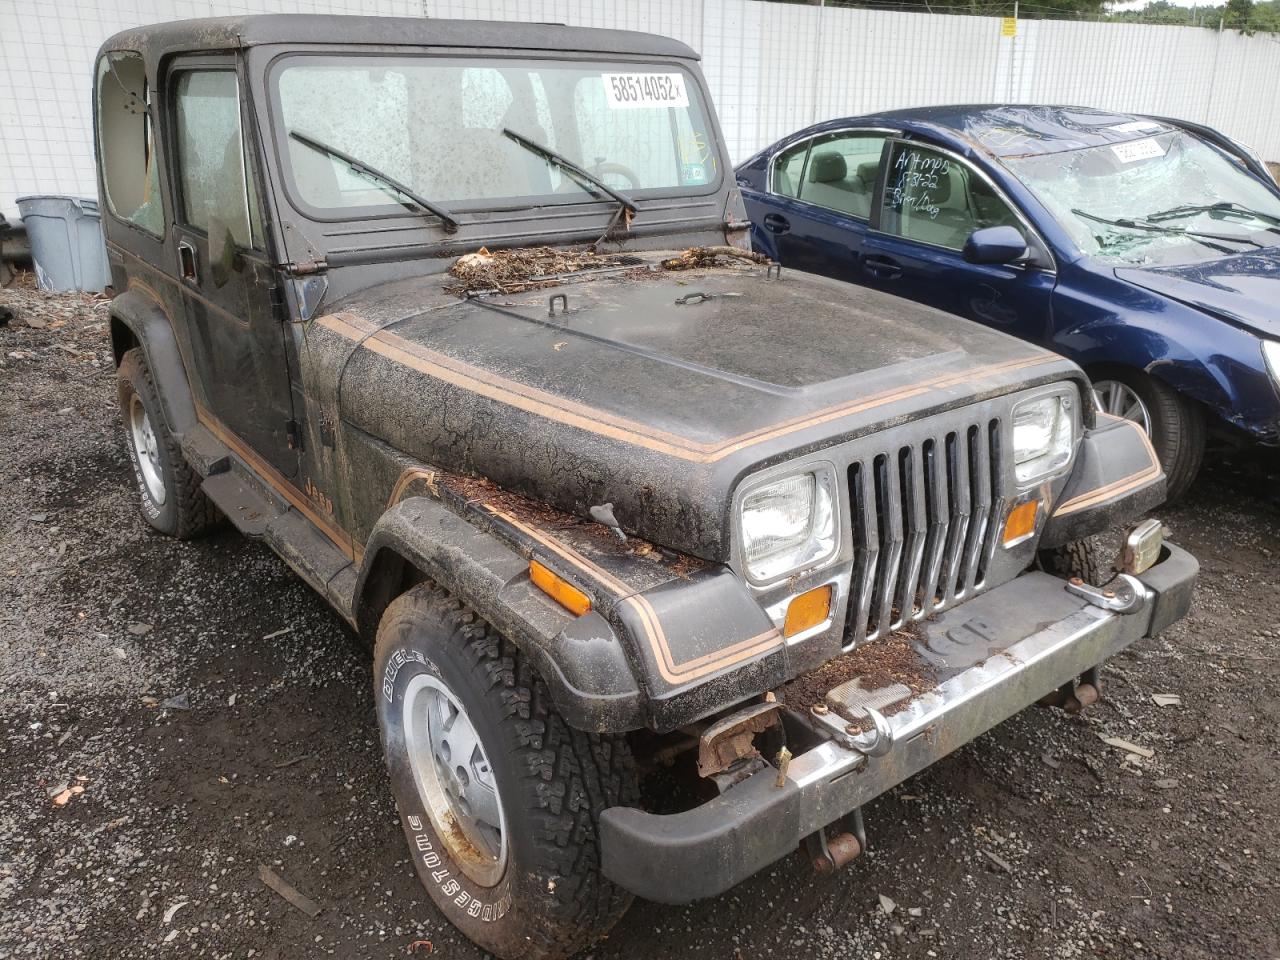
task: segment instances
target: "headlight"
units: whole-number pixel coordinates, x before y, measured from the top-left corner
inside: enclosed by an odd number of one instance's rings
[[[1274,383],[1280,390],[1280,342],[1267,340],[1262,340],[1262,351],[1264,359]]]
[[[821,470],[788,477],[765,484],[750,491],[742,500],[740,510],[740,525],[747,574],[754,582],[768,581],[829,559],[838,547],[835,481],[831,470]]]
[[[1014,407],[1012,436],[1013,454],[1017,481],[1024,483],[1039,479],[1057,470],[1070,460],[1074,437],[1073,399],[1064,393],[1022,401]]]

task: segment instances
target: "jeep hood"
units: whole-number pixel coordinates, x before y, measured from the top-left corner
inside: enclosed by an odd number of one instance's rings
[[[1232,322],[1262,336],[1280,337],[1280,254],[1280,247],[1193,264],[1145,268],[1122,268],[1115,270],[1118,278]]]
[[[340,372],[339,405],[344,428],[364,431],[418,462],[460,473],[471,473],[583,517],[593,505],[610,503],[624,530],[673,549],[720,562],[729,559],[730,506],[737,483],[753,470],[893,424],[1035,383],[1080,376],[1078,368],[1053,354],[938,311],[869,290],[794,272],[767,280],[763,267],[597,278],[530,292],[459,300],[442,292],[439,278],[415,278],[367,290],[341,301],[314,324],[309,341]]]

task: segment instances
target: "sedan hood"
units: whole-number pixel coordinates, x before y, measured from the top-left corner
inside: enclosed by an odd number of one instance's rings
[[[929,412],[935,412],[1031,384],[1078,376],[1078,369],[1059,357],[994,331],[910,302],[799,273],[767,279],[763,267],[616,276],[523,293],[459,300],[442,293],[438,277],[402,281],[353,295],[315,323],[311,354],[339,374],[342,421],[428,465],[473,474],[584,517],[592,506],[610,502],[622,528],[663,545],[711,560],[728,560],[730,505],[737,482],[750,471]]]
[[[1280,248],[1269,249],[1195,264],[1144,268],[1119,268],[1115,274],[1121,279],[1232,322],[1263,336],[1280,338]]]

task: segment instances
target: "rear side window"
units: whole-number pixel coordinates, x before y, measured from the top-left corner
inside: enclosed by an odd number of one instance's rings
[[[977,229],[1000,225],[1021,226],[1014,213],[984,180],[965,164],[937,151],[911,144],[895,143],[891,153],[879,226],[884,232],[955,250],[962,249],[969,235]]]
[[[236,243],[244,247],[262,247],[259,219],[250,204],[255,194],[247,177],[241,128],[237,79],[233,70],[185,70],[178,75],[175,87],[176,128],[178,171],[184,220],[189,226],[208,232],[211,220],[217,219],[229,228]]]
[[[791,148],[776,159],[773,166],[771,189],[773,193],[796,199],[803,172],[804,163],[808,153],[809,141],[805,141],[799,145]]]
[[[885,138],[878,134],[840,133],[817,139],[812,142],[799,191],[799,199],[863,219],[869,219]]]
[[[129,52],[112,52],[103,57],[98,63],[97,92],[99,155],[108,209],[117,217],[127,221],[158,237],[164,233],[164,217],[151,117],[148,108],[148,88],[141,55]]]

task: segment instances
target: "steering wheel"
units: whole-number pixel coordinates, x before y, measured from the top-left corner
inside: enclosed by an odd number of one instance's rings
[[[591,172],[611,186],[616,186],[610,177],[617,177],[626,180],[625,189],[636,190],[641,188],[640,179],[636,173],[624,165],[613,162],[600,162],[591,167]]]

